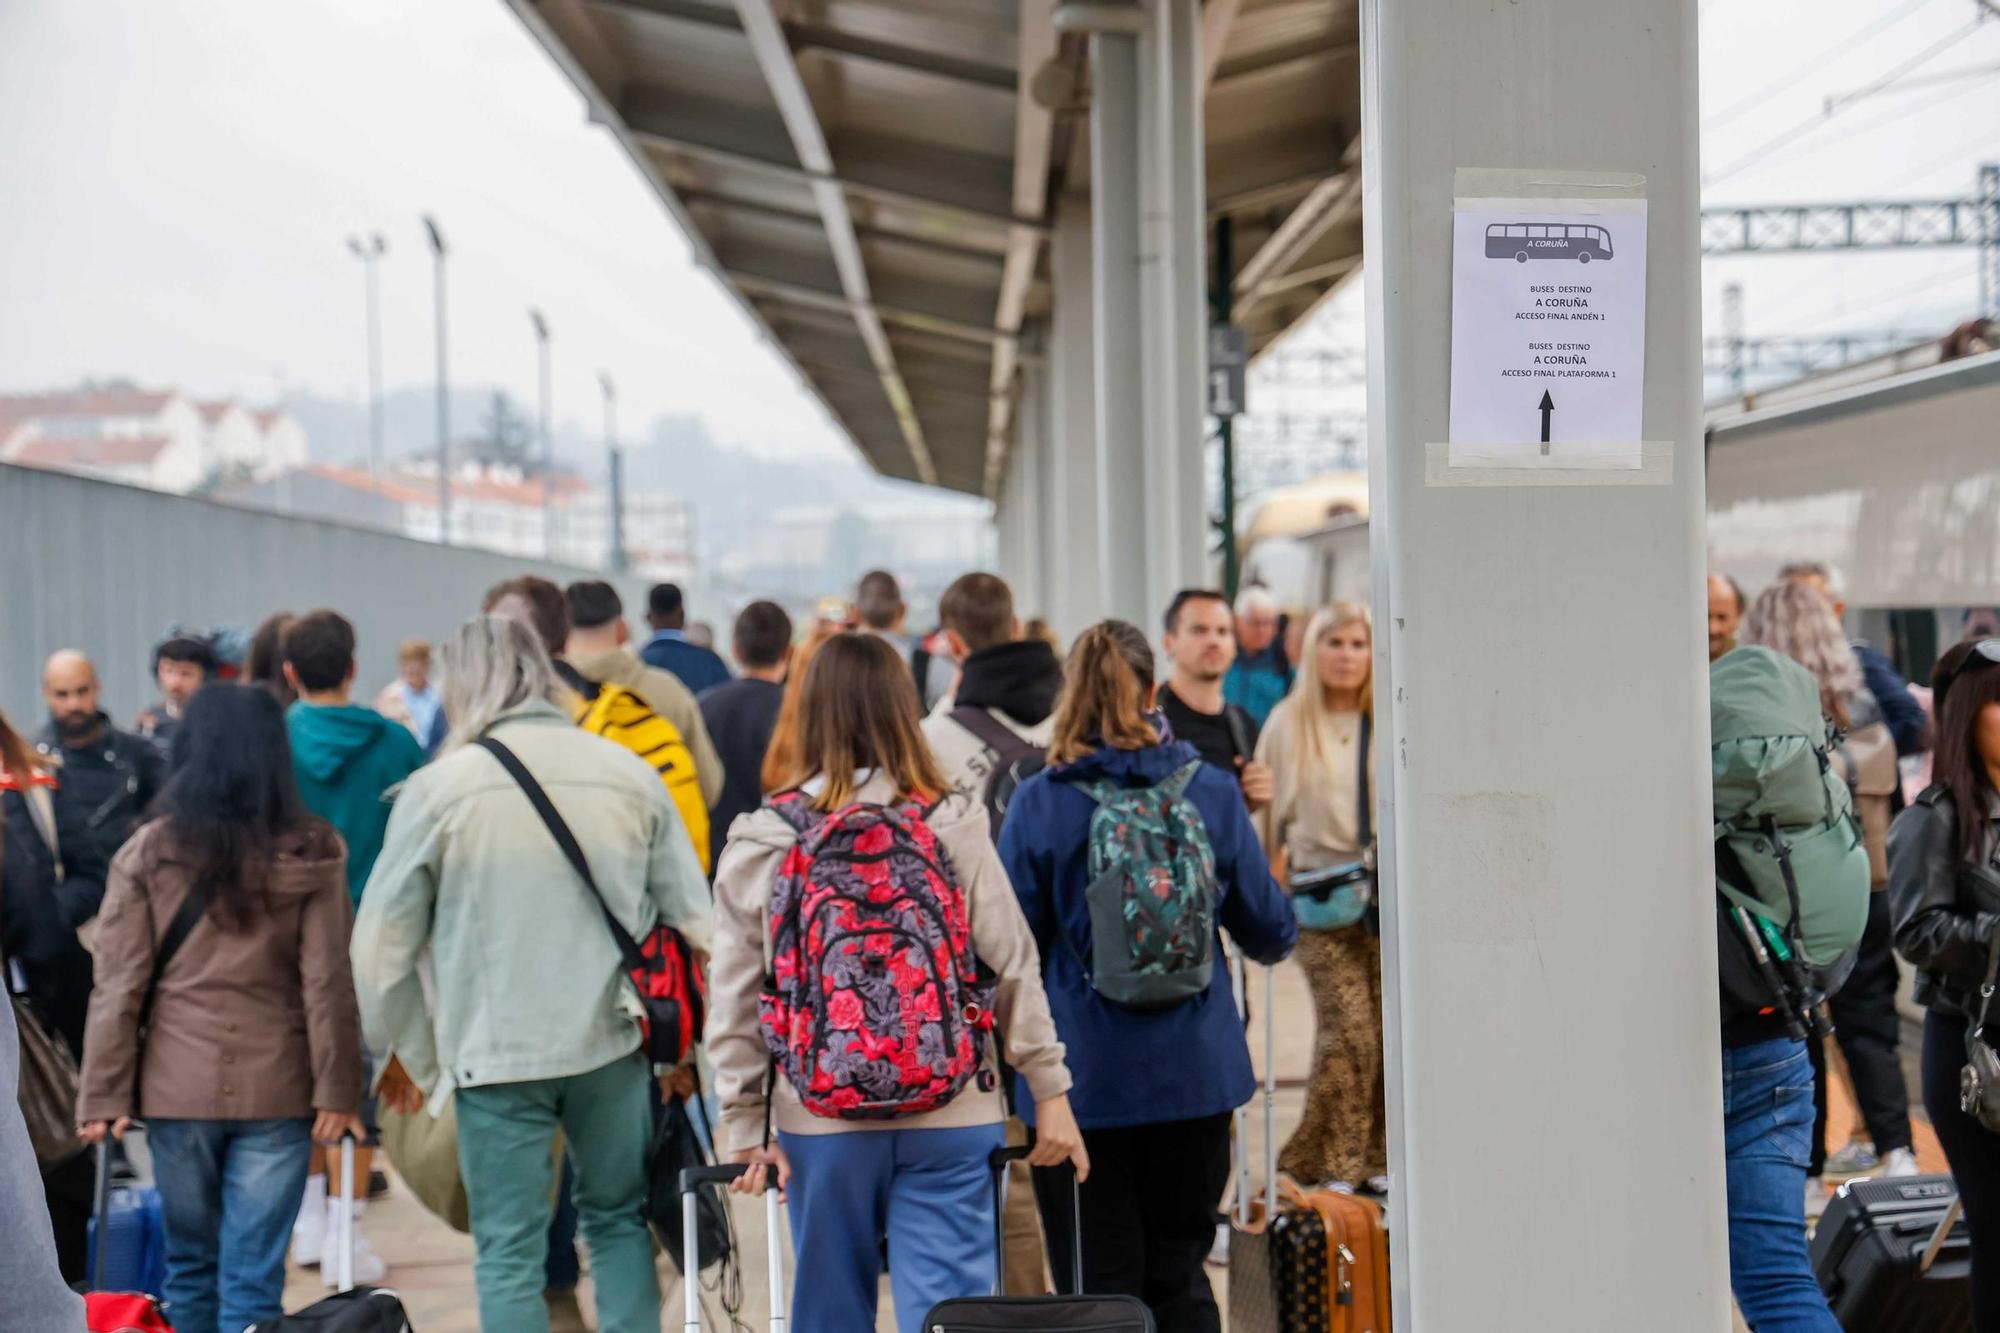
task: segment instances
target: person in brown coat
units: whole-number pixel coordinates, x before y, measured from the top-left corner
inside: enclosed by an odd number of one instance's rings
[[[90,1006],[78,1109],[79,1131],[87,1143],[122,1135],[135,1117],[144,1116],[163,1206],[167,1253],[166,1296],[179,1333],[232,1331],[280,1315],[286,1250],[313,1140],[329,1143],[361,1130],[358,1017],[348,952],[351,911],[344,873],[345,849],[330,825],[307,814],[297,794],[283,716],[275,699],[265,692],[215,684],[194,695],[182,719],[177,766],[148,822],[114,859],[96,941],[96,987]]]

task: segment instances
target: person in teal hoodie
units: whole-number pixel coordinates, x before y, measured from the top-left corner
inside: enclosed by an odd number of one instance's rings
[[[354,628],[344,617],[330,610],[317,610],[295,620],[282,640],[283,675],[298,697],[286,713],[298,788],[309,811],[332,824],[348,846],[346,873],[350,898],[358,908],[366,882],[382,849],[395,788],[425,764],[424,752],[406,727],[350,700],[356,669]],[[322,1248],[338,1233],[338,1200],[328,1200],[324,1155],[315,1152],[293,1240],[293,1260],[307,1266],[319,1262]],[[359,1282],[379,1282],[386,1268],[356,1230],[354,1277]],[[371,1093],[364,1100],[362,1112],[371,1148],[377,1140],[372,1070],[364,1067]],[[356,1182],[368,1181],[373,1154],[365,1149],[356,1154]]]

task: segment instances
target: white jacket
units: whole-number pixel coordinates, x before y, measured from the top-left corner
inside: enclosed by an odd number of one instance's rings
[[[987,781],[994,771],[997,752],[952,717],[953,701],[947,698],[922,722],[921,728],[945,779],[953,789],[977,802],[983,801]],[[1024,726],[999,710],[990,708],[985,711],[1028,743],[1045,749],[1051,743],[1054,720],[1052,716],[1033,726]]]

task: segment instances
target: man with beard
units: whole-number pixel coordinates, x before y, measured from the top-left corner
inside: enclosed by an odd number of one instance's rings
[[[106,865],[138,825],[164,780],[164,760],[159,748],[138,735],[115,728],[100,706],[100,680],[91,660],[80,651],[65,649],[50,656],[41,679],[50,720],[38,738],[38,751],[55,766],[58,781],[53,800],[59,843]]]
[[[1206,761],[1237,777],[1249,810],[1254,813],[1270,803],[1276,790],[1271,769],[1254,758],[1259,726],[1251,712],[1225,699],[1224,680],[1237,656],[1234,618],[1228,600],[1212,589],[1188,589],[1177,593],[1167,609],[1163,644],[1172,666],[1172,676],[1159,687],[1157,705],[1176,738],[1191,743]]]

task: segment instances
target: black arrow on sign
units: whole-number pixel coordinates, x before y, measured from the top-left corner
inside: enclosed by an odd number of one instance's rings
[[[1551,429],[1551,415],[1555,407],[1550,394],[1546,389],[1539,405],[1541,416],[1541,434],[1542,454],[1548,455]]]

